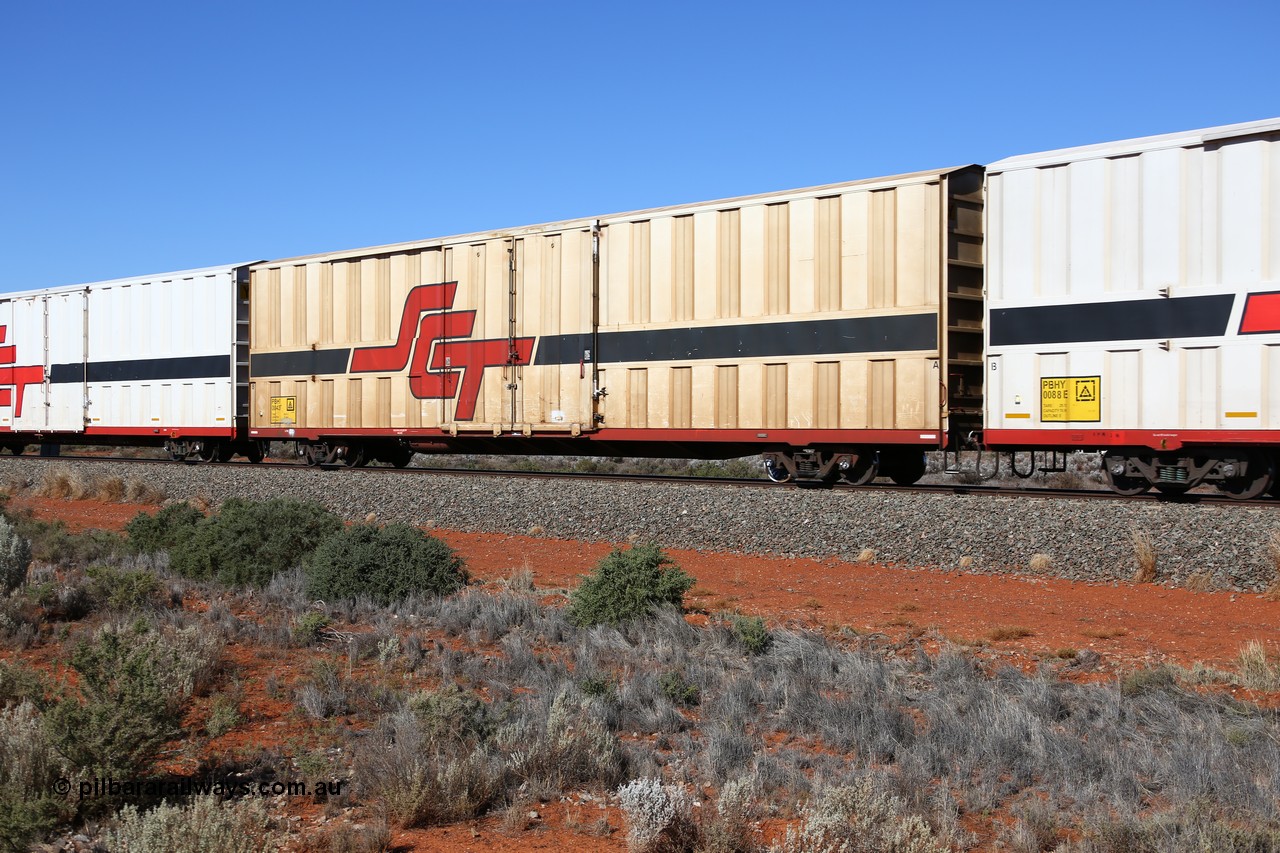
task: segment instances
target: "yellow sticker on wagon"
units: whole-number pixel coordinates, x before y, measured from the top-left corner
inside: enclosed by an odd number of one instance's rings
[[[273,396],[270,401],[271,423],[291,425],[297,423],[297,396]]]
[[[1041,422],[1101,422],[1100,387],[1100,376],[1082,376],[1078,377],[1049,377],[1041,379]]]

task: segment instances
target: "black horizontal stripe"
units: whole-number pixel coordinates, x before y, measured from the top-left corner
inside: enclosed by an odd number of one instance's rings
[[[1231,294],[1001,309],[990,311],[990,345],[995,346],[1077,343],[1128,340],[1224,336],[1235,296]]]
[[[665,361],[723,360],[739,358],[782,358],[815,355],[933,350],[937,348],[937,314],[921,314],[848,318],[670,329],[600,332],[595,360],[602,363]],[[541,336],[533,360],[534,364],[577,364],[592,346],[591,334]]]
[[[332,374],[342,374],[348,372],[351,349],[328,349],[252,354],[250,362],[250,376],[286,376]]]
[[[178,380],[183,379],[228,379],[231,375],[231,355],[213,355],[178,358],[165,358],[54,364],[49,368],[49,381],[54,384],[67,383],[78,383],[86,381],[93,383]]]

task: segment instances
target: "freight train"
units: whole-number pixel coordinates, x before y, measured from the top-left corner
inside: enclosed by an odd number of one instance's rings
[[[1276,491],[1280,428],[1280,118],[1009,158],[999,162],[304,257],[255,262],[0,296],[0,444],[17,453],[34,443],[155,444],[182,460],[260,459],[273,442],[287,442],[311,465],[408,464],[415,451],[722,458],[762,453],[770,478],[808,484],[920,479],[926,451],[990,450],[1047,470],[1069,450],[1100,452],[1111,487],[1122,495],[1211,484],[1241,500]]]

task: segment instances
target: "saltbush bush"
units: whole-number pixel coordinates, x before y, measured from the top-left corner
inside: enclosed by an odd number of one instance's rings
[[[53,750],[45,733],[39,711],[28,701],[0,711],[0,851],[18,853],[29,849],[28,845],[53,829],[55,825],[70,816],[66,800],[53,795],[53,782],[67,774],[67,765]]]
[[[757,616],[746,617],[742,616],[733,616],[731,623],[731,629],[734,635],[743,646],[749,654],[756,655],[764,653],[768,648],[772,640],[763,619]]]
[[[0,515],[0,594],[8,594],[18,588],[25,581],[32,557],[30,543],[20,535],[6,517]]]
[[[73,648],[70,661],[78,676],[84,703],[68,697],[51,708],[45,715],[46,730],[54,747],[76,767],[105,777],[130,778],[146,767],[163,744],[181,731],[179,724],[182,703],[212,678],[221,642],[193,629],[162,632],[141,621],[129,627],[106,626],[90,641],[81,641]]]
[[[331,619],[324,613],[317,611],[310,611],[295,621],[292,630],[292,638],[297,645],[305,647],[316,644],[322,638],[322,633],[331,623]]]
[[[202,853],[215,850],[227,853],[263,853],[276,850],[283,839],[269,829],[269,821],[265,803],[257,797],[223,802],[218,796],[198,796],[185,806],[166,803],[143,813],[134,805],[126,805],[120,812],[117,826],[107,834],[108,845],[114,853]]]
[[[684,594],[693,586],[694,579],[678,567],[656,544],[634,546],[628,550],[615,549],[600,562],[593,574],[587,576],[571,594],[568,609],[569,621],[581,627],[603,624],[615,624],[647,615],[660,604],[671,604],[682,608]]]
[[[140,511],[125,527],[130,549],[138,553],[154,554],[161,551],[171,551],[180,543],[192,535],[197,525],[206,517],[199,509],[185,502],[178,502],[164,507],[155,514]]]
[[[160,586],[158,578],[148,570],[128,570],[106,565],[90,566],[85,572],[89,579],[88,592],[96,604],[115,610],[127,610],[154,603]]]
[[[30,553],[35,560],[66,566],[78,566],[90,562],[109,560],[122,551],[122,541],[119,535],[105,530],[86,530],[76,534],[61,520],[46,522],[27,517],[19,517],[13,521],[17,532],[30,543]]]
[[[464,586],[468,578],[462,561],[446,543],[406,524],[391,523],[381,527],[367,524],[355,525],[333,534],[320,543],[307,563],[308,595],[328,601],[366,596],[382,604],[390,604],[415,594],[446,595]]]
[[[171,568],[179,574],[196,579],[215,579],[227,585],[264,586],[277,574],[305,561],[318,543],[341,528],[342,522],[337,516],[315,503],[280,498],[262,502],[251,502],[238,499],[228,499],[216,514],[202,520],[171,551]]]

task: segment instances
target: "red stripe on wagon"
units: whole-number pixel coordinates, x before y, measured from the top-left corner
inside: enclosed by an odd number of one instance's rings
[[[1248,294],[1239,331],[1239,334],[1280,333],[1280,291],[1271,293]]]

